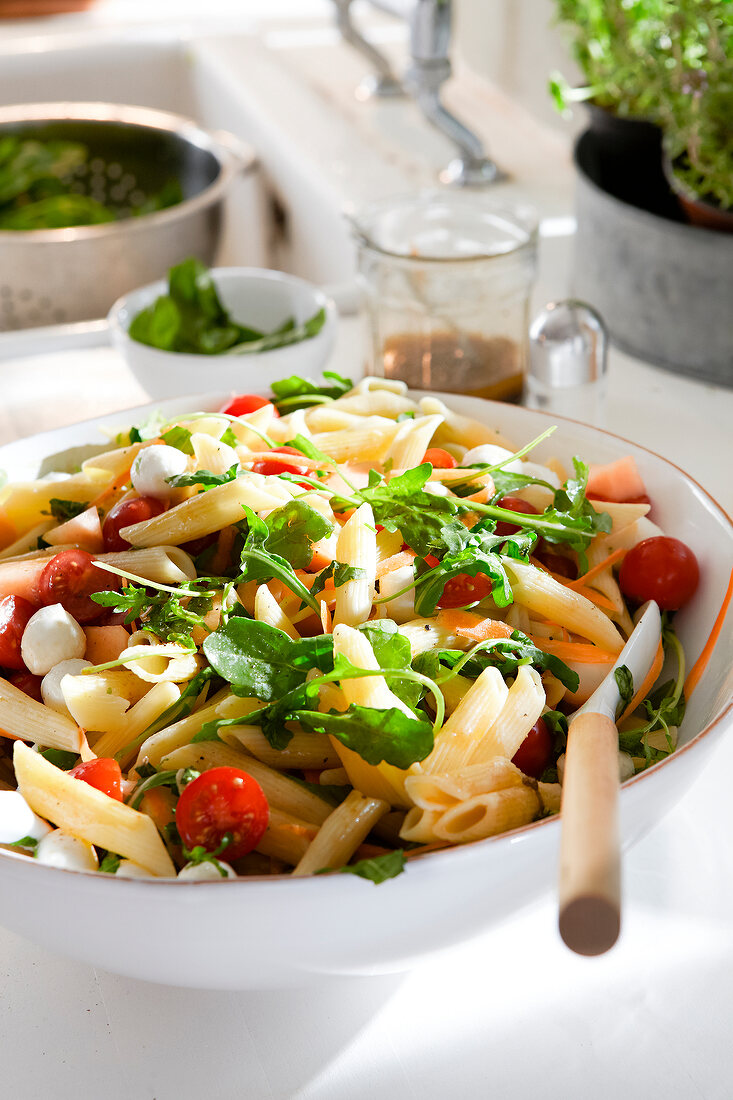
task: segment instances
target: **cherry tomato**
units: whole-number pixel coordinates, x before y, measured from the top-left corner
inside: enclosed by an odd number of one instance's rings
[[[291,458],[274,458],[255,462],[252,468],[253,472],[269,476],[275,476],[283,473],[300,474],[308,473],[309,466],[302,464],[303,454],[296,449],[288,446],[272,448],[271,455],[282,455],[295,456],[302,461],[296,461]]]
[[[46,605],[59,603],[80,623],[89,623],[101,617],[105,609],[90,598],[92,593],[119,589],[120,578],[96,566],[92,555],[80,549],[69,549],[56,554],[47,564],[40,576],[39,587],[41,598]]]
[[[26,667],[21,655],[21,641],[23,633],[30,617],[34,614],[36,608],[29,600],[18,596],[9,595],[0,598],[0,665],[9,669],[22,670]]]
[[[199,845],[211,853],[219,848],[225,835],[231,833],[231,840],[221,855],[228,860],[238,858],[252,852],[262,837],[269,821],[269,806],[261,787],[249,774],[237,768],[223,766],[213,768],[201,774],[184,788],[176,808],[176,823],[183,842],[190,849]]]
[[[266,406],[271,403],[269,400],[260,396],[251,394],[234,395],[229,402],[225,405],[221,412],[236,417],[244,416]],[[274,417],[280,417],[276,407],[274,410]]]
[[[445,609],[455,609],[483,599],[491,592],[491,581],[484,574],[479,574],[475,577],[465,574],[459,574],[448,581],[436,606]],[[438,563],[438,559],[432,555],[428,555],[425,559],[428,565],[433,569]]]
[[[421,461],[423,463],[427,462],[431,463],[434,469],[452,469],[457,467],[457,461],[450,453],[441,448],[429,448],[426,452]]]
[[[544,720],[540,718],[530,730],[521,745],[513,757],[512,762],[526,775],[539,779],[548,765],[552,757],[553,746],[551,734]]]
[[[541,540],[539,549],[536,552],[536,556],[539,562],[547,568],[550,572],[568,579],[572,580],[577,578],[577,566],[570,558],[545,548],[544,540]]]
[[[527,501],[521,498],[512,496],[507,496],[497,501],[497,506],[514,512],[534,515],[538,514],[537,509]],[[521,526],[507,521],[499,520],[496,525],[496,534],[503,536],[509,536],[514,534],[521,530]]]
[[[102,530],[104,542],[104,551],[109,552],[127,550],[131,544],[120,536],[120,528],[150,519],[163,511],[163,504],[154,497],[143,496],[117,503],[107,514],[104,520]]]
[[[699,568],[697,560],[691,549],[678,539],[665,536],[659,536],[643,540],[627,553],[622,563],[619,575],[619,584],[624,595],[640,604],[653,598],[662,610],[677,610],[690,600],[696,591],[699,581]]]
[[[26,671],[16,671],[9,678],[9,682],[22,691],[31,698],[39,702],[43,702],[41,691],[41,683],[42,677],[34,675]]]
[[[74,778],[81,780],[110,797],[119,801],[123,801],[122,786],[122,775],[120,766],[114,758],[97,758],[78,764],[67,773]]]

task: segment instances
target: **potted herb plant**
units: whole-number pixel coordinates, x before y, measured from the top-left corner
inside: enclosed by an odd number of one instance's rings
[[[561,109],[581,101],[591,105],[590,127],[580,137],[574,150],[578,177],[576,205],[575,292],[601,310],[616,344],[635,355],[707,380],[733,385],[733,324],[729,304],[733,296],[733,268],[730,236],[720,232],[733,200],[733,2],[721,0],[556,0],[558,17],[572,30],[574,55],[585,80],[578,88],[553,75],[551,92]]]

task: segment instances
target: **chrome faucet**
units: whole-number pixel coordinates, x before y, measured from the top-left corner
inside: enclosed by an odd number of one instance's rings
[[[410,62],[402,82],[395,75],[388,60],[354,25],[351,15],[352,0],[334,0],[337,8],[337,25],[345,41],[360,51],[375,66],[375,74],[367,80],[366,93],[379,96],[396,96],[405,90],[414,98],[427,120],[456,145],[458,154],[440,174],[441,182],[464,186],[484,185],[506,177],[486,154],[480,139],[443,105],[440,96],[441,85],[451,76],[450,49],[452,0],[369,0],[373,5],[390,14],[403,18],[408,22],[410,34]],[[366,95],[362,84],[361,95]]]

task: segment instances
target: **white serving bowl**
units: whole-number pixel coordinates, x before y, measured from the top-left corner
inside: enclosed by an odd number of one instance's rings
[[[137,314],[167,292],[167,280],[162,280],[136,289],[117,300],[108,315],[113,344],[120,351],[134,375],[151,398],[157,400],[180,394],[199,392],[206,387],[241,393],[261,389],[272,382],[295,374],[319,376],[332,351],[336,333],[337,315],[333,302],[315,286],[295,276],[274,270],[241,267],[211,269],[220,299],[235,321],[269,333],[291,317],[302,324],[322,308],[326,310],[326,321],[318,334],[298,343],[260,353],[206,355],[163,351],[133,340],[128,333],[129,326]]]
[[[0,924],[44,946],[101,968],[139,978],[191,987],[233,989],[304,985],[327,976],[373,974],[406,969],[422,956],[479,934],[550,890],[556,877],[560,820],[551,817],[498,837],[412,860],[404,874],[379,886],[349,875],[302,878],[280,877],[186,884],[162,880],[118,880],[108,875],[57,870],[19,855],[0,853]],[[447,404],[500,430],[519,444],[530,440],[556,419],[560,430],[538,450],[538,457],[556,455],[567,464],[574,453],[603,463],[628,453],[634,455],[654,503],[654,518],[665,531],[688,542],[700,561],[702,580],[693,603],[677,615],[676,624],[689,661],[693,663],[707,640],[726,591],[733,560],[733,524],[711,497],[679,469],[650,451],[593,428],[508,405],[450,396]],[[733,615],[729,614],[712,658],[688,707],[676,753],[623,785],[619,802],[623,848],[628,849],[674,806],[705,764],[715,743],[733,723]],[[16,442],[0,449],[0,462],[12,479],[37,475],[42,458],[74,445],[98,443],[100,426],[116,427],[140,421],[151,410],[144,407]],[[226,395],[167,400],[162,407],[172,416],[196,409],[217,410]]]

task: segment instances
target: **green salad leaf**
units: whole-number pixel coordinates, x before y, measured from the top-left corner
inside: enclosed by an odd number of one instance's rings
[[[378,856],[361,860],[353,864],[343,866],[339,868],[325,868],[315,873],[320,874],[328,873],[332,871],[339,873],[349,873],[365,879],[375,884],[379,884],[397,876],[404,871],[406,864],[405,854],[401,848]]]
[[[290,317],[273,332],[266,333],[235,321],[221,302],[211,271],[199,260],[190,258],[168,270],[168,291],[134,317],[128,329],[131,338],[141,343],[166,351],[210,355],[226,353],[249,354],[265,351],[306,340],[317,334],[325,322],[325,310],[321,310],[299,325]]]
[[[274,701],[288,694],[304,683],[309,669],[316,667],[328,671],[333,665],[333,645],[331,636],[320,636],[293,641],[281,630],[262,622],[237,616],[206,638],[203,644],[204,654],[217,673],[230,683],[235,694],[245,697],[254,697],[266,702]]]
[[[433,728],[431,722],[416,718],[410,718],[397,708],[379,709],[351,704],[345,712],[332,712],[325,714],[312,711],[297,710],[293,716],[305,729],[334,736],[343,744],[357,753],[369,763],[375,765],[383,761],[404,770],[429,755],[433,747]]]
[[[60,524],[78,516],[89,508],[89,502],[84,502],[70,501],[58,498],[51,498],[49,502],[49,508],[51,516]]]
[[[330,401],[342,396],[353,388],[353,382],[333,371],[323,371],[323,384],[294,375],[271,384],[271,388],[278,411],[282,414]]]

